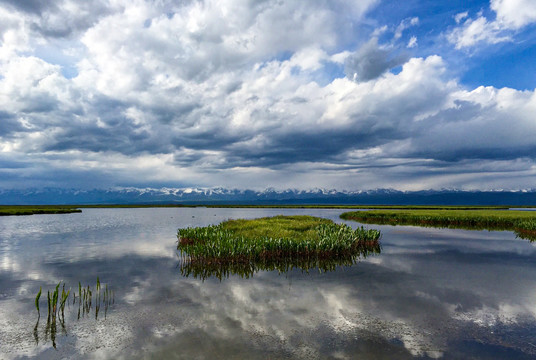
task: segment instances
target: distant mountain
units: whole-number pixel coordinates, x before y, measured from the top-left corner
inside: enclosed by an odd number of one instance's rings
[[[261,191],[215,188],[125,188],[84,190],[78,189],[44,188],[42,189],[21,189],[0,190],[0,204],[23,205],[54,204],[78,204],[82,205],[95,204],[252,204],[336,204],[391,205],[532,205],[536,206],[536,190],[508,191],[504,190],[486,191],[437,190],[414,191],[410,192],[387,189],[380,189],[365,191],[343,191],[320,189],[302,190],[292,189],[282,190],[268,189]]]

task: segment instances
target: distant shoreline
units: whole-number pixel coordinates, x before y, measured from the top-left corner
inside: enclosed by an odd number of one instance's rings
[[[194,208],[198,207],[213,208],[270,208],[275,209],[279,208],[286,209],[389,209],[394,210],[398,209],[405,210],[507,210],[511,208],[533,208],[533,206],[521,206],[517,205],[505,206],[484,206],[474,205],[454,206],[432,205],[344,205],[340,204],[320,205],[300,204],[284,205],[266,205],[244,204],[97,204],[89,205],[71,204],[69,205],[0,205],[0,216],[19,215],[52,214],[58,214],[79,213],[85,208]]]
[[[0,205],[0,216],[20,216],[27,215],[50,214],[58,214],[79,213],[83,211],[74,206],[30,206],[26,205],[14,206],[8,206]]]
[[[507,211],[498,210],[476,209],[461,211],[452,210],[448,211],[436,209],[430,210],[384,209],[382,210],[346,212],[340,215],[341,219],[357,221],[361,223],[385,225],[406,225],[428,227],[441,227],[474,230],[499,230],[514,231],[517,236],[532,241],[536,241],[536,213],[532,211],[507,210]]]

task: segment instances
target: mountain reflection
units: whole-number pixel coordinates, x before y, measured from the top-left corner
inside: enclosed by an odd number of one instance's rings
[[[277,270],[280,273],[285,273],[297,269],[306,272],[317,269],[321,272],[335,271],[337,267],[351,266],[360,260],[372,255],[376,255],[381,253],[381,245],[379,241],[371,241],[362,244],[350,253],[340,254],[324,257],[315,256],[291,257],[282,257],[267,259],[260,261],[202,261],[196,260],[186,257],[179,262],[178,267],[181,273],[185,277],[191,277],[205,280],[212,277],[222,280],[236,275],[242,278],[249,278],[259,271],[273,271]]]

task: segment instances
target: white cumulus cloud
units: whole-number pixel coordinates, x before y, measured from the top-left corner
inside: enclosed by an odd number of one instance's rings
[[[468,12],[463,12],[456,15],[455,20],[457,24],[461,24],[462,20],[466,19],[461,25],[451,30],[447,35],[448,40],[458,49],[467,48],[472,47],[479,43],[485,43],[494,44],[507,41],[512,41],[514,32],[532,23],[536,22],[536,2],[529,0],[491,0],[490,7],[496,14],[496,19],[490,20],[480,13],[474,19],[468,17]]]

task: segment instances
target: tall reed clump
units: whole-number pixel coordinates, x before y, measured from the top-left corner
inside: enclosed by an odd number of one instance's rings
[[[307,216],[275,216],[277,217],[248,220],[233,220],[210,226],[178,229],[178,248],[183,256],[190,262],[205,262],[230,263],[285,259],[307,258],[311,257],[324,259],[356,253],[368,244],[378,242],[380,235],[380,231],[367,229],[362,227],[355,230],[344,224],[336,224],[329,220]]]

